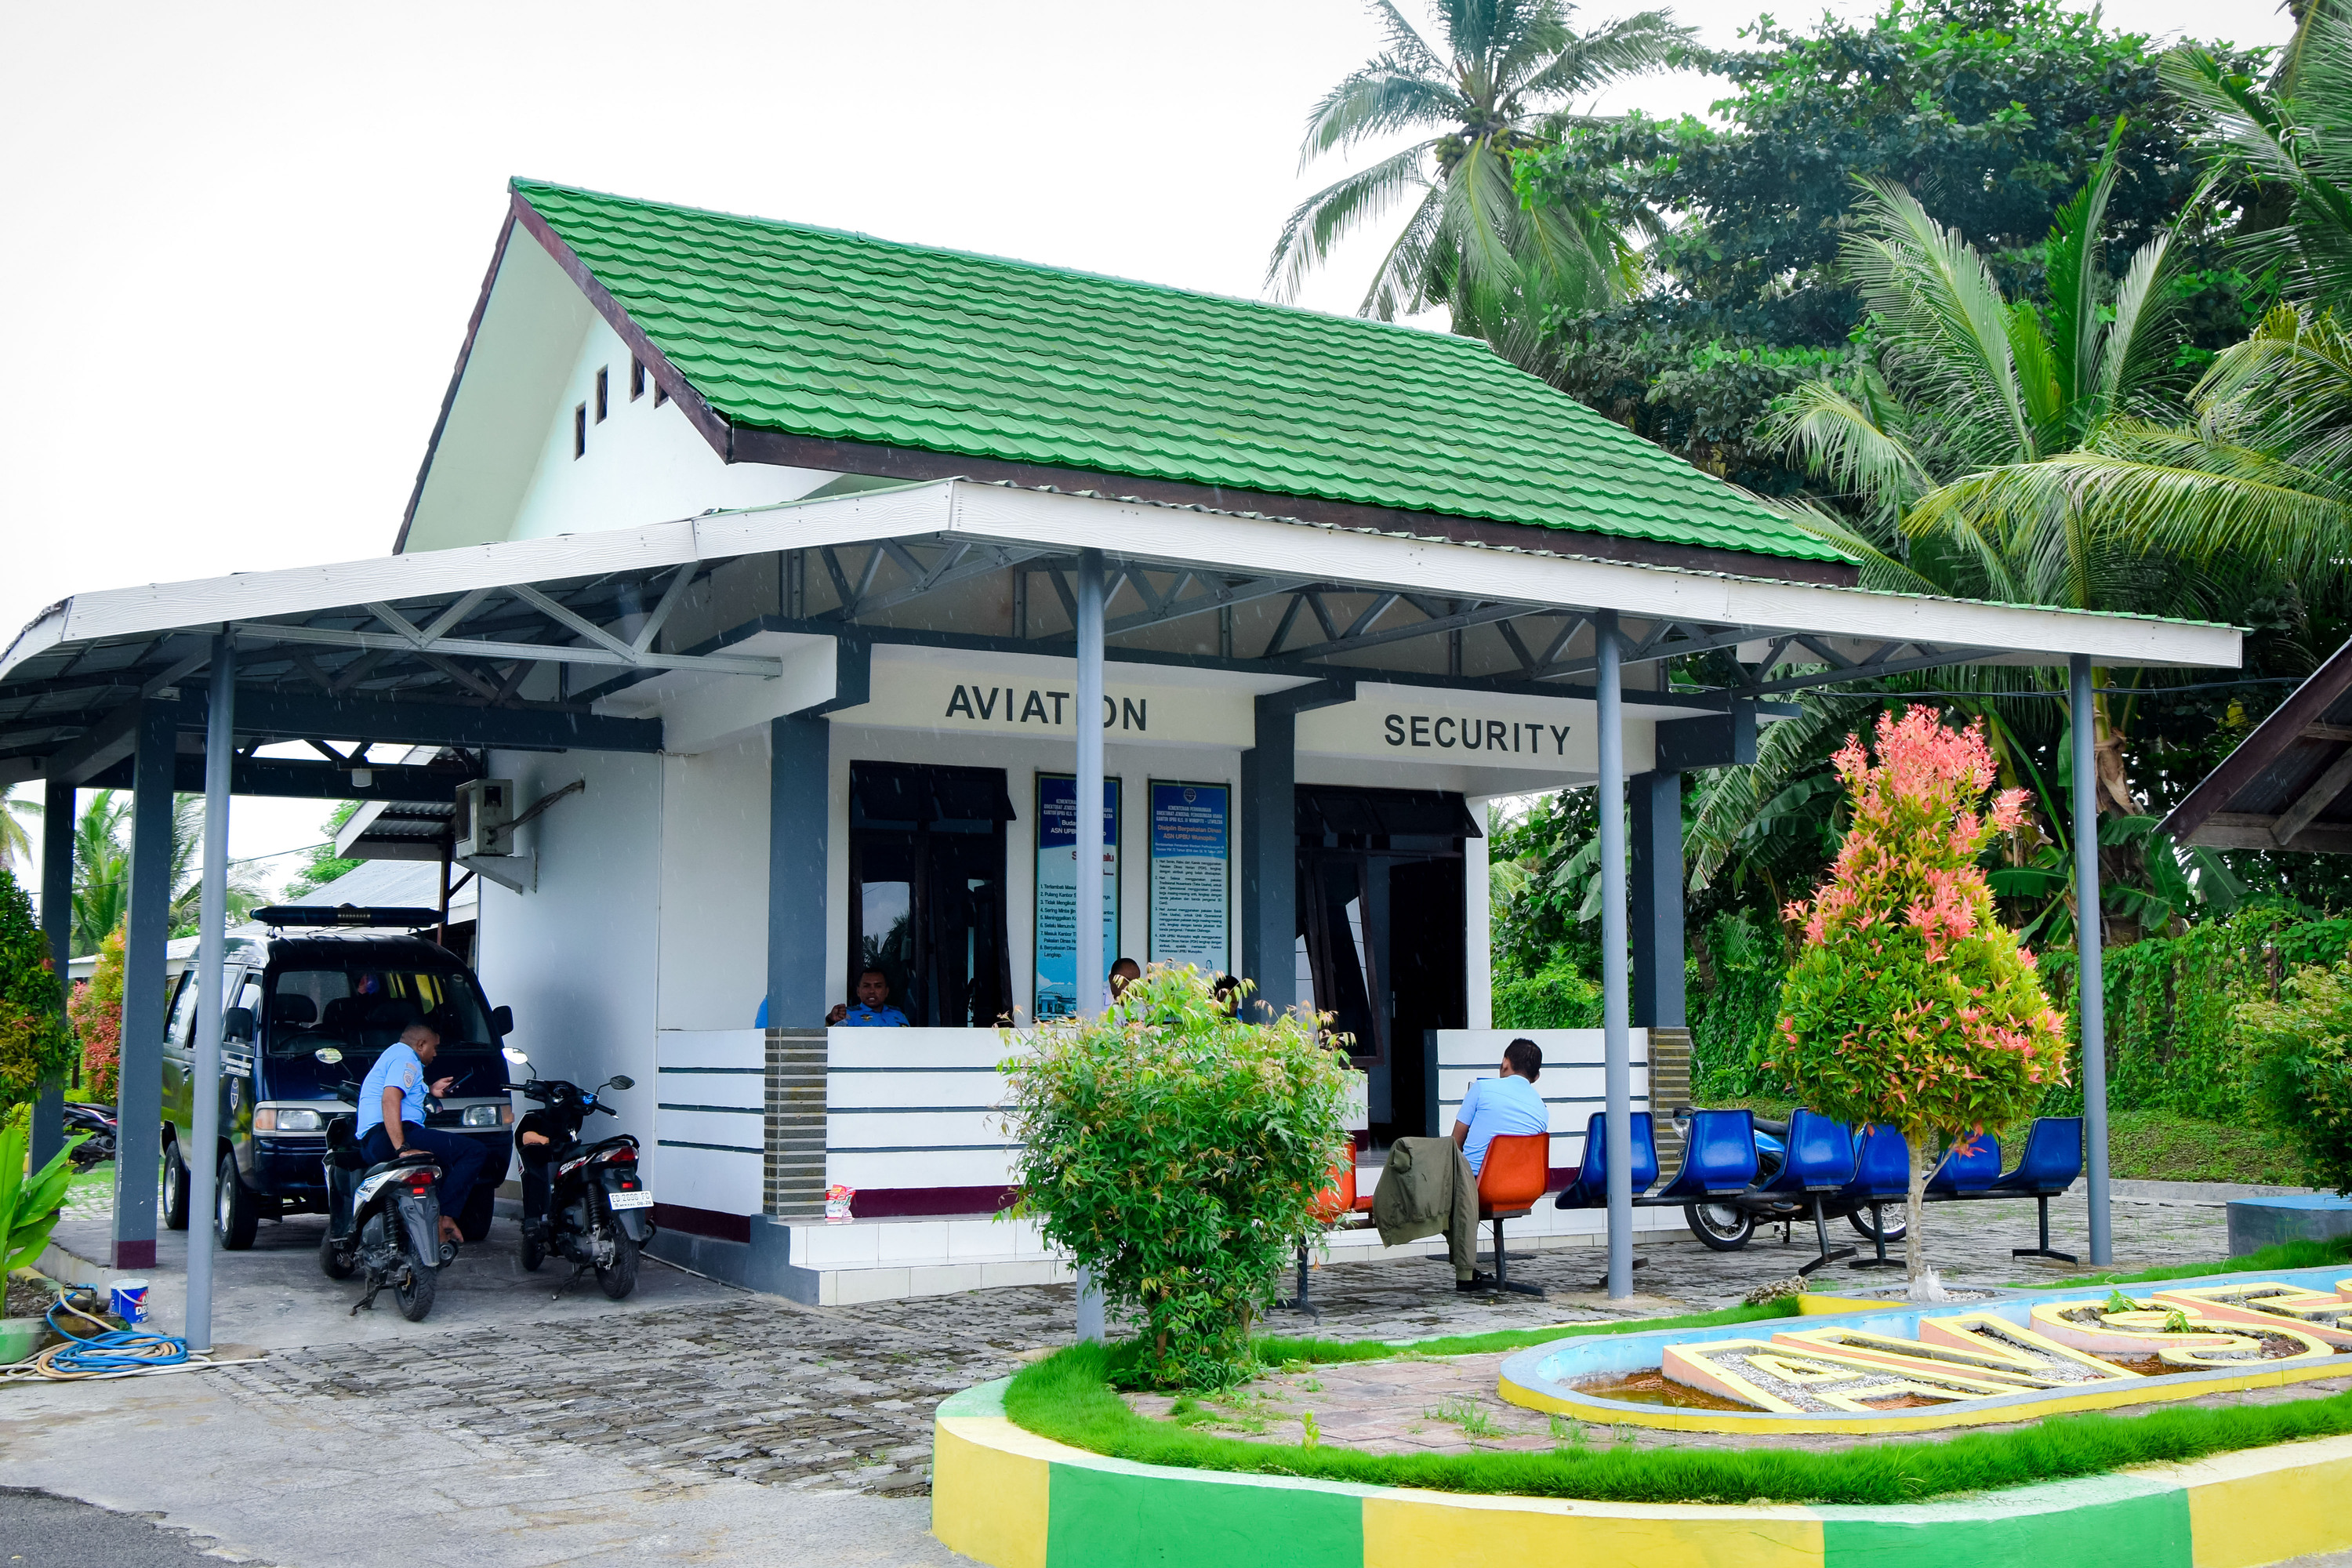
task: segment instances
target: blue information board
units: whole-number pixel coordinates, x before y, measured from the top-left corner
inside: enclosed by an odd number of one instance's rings
[[[1036,774],[1036,814],[1034,1018],[1043,1020],[1068,1016],[1076,1010],[1076,780],[1071,775]],[[1105,970],[1118,954],[1119,779],[1105,779],[1103,803],[1104,906],[1103,906]]]
[[[1224,784],[1154,781],[1150,785],[1150,847],[1149,951],[1150,962],[1190,964],[1212,976],[1226,973],[1230,961],[1230,792]]]

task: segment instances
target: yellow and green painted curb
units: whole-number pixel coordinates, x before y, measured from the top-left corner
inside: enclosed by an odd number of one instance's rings
[[[2352,1437],[2324,1438],[2091,1478],[1898,1507],[1653,1505],[1444,1493],[1143,1465],[1088,1453],[1023,1431],[1003,1415],[1004,1380],[970,1390],[941,1404],[935,1420],[933,1530],[944,1544],[992,1568],[1454,1568],[1505,1563],[1562,1563],[1595,1568],[1949,1568],[1952,1563],[2028,1563],[2037,1568],[2245,1568],[2352,1546]]]

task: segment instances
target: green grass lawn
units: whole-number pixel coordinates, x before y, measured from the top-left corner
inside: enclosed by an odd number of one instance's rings
[[[2051,1417],[2015,1431],[1878,1442],[1832,1453],[1763,1448],[1641,1447],[1627,1427],[1606,1447],[1589,1444],[1582,1424],[1570,1422],[1571,1438],[1548,1452],[1378,1455],[1346,1448],[1246,1441],[1139,1416],[1117,1393],[1135,1363],[1132,1343],[1073,1345],[1016,1374],[1006,1393],[1006,1415],[1024,1429],[1090,1452],[1145,1464],[1470,1493],[1646,1502],[1892,1503],[2105,1473],[2130,1465],[2178,1461],[2294,1440],[2352,1433],[2352,1394],[2219,1409],[2169,1408],[2138,1415],[2080,1415]],[[1258,1357],[1268,1368],[1501,1352],[1570,1337],[1727,1325],[1790,1316],[1785,1301],[1669,1319],[1509,1331],[1413,1342],[1271,1338],[1257,1342]],[[2237,1259],[2059,1283],[2064,1285],[2157,1280],[2245,1270],[2319,1267],[2352,1258],[2352,1237],[2332,1243],[2298,1242]]]
[[[2075,1286],[2142,1283],[2190,1279],[2223,1274],[2323,1268],[2344,1264],[2352,1259],[2352,1237],[2339,1237],[2326,1241],[2300,1239],[2270,1247],[2242,1257],[2217,1261],[2161,1267],[2133,1273],[2075,1277],[2050,1283],[2015,1284],[2020,1289],[2060,1289]]]

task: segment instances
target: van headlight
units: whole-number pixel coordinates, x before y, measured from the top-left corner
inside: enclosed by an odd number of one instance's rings
[[[511,1106],[497,1104],[481,1104],[465,1108],[462,1116],[462,1125],[470,1128],[490,1128],[499,1126],[511,1118]]]
[[[254,1131],[315,1132],[324,1130],[324,1117],[320,1111],[307,1108],[265,1105],[256,1109],[253,1121]]]

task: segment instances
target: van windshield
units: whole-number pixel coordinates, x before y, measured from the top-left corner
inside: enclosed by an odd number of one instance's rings
[[[330,1092],[345,1078],[357,1081],[407,1026],[430,1017],[446,1026],[433,1074],[461,1079],[451,1092],[459,1096],[499,1092],[506,1078],[477,993],[462,973],[355,964],[350,968],[280,970],[272,977],[265,1031],[265,1052],[272,1066],[273,1091],[292,1098],[310,1092],[295,1089],[295,1080],[317,1077],[319,1093]],[[339,1054],[339,1059],[321,1063],[317,1054],[324,1049]]]

